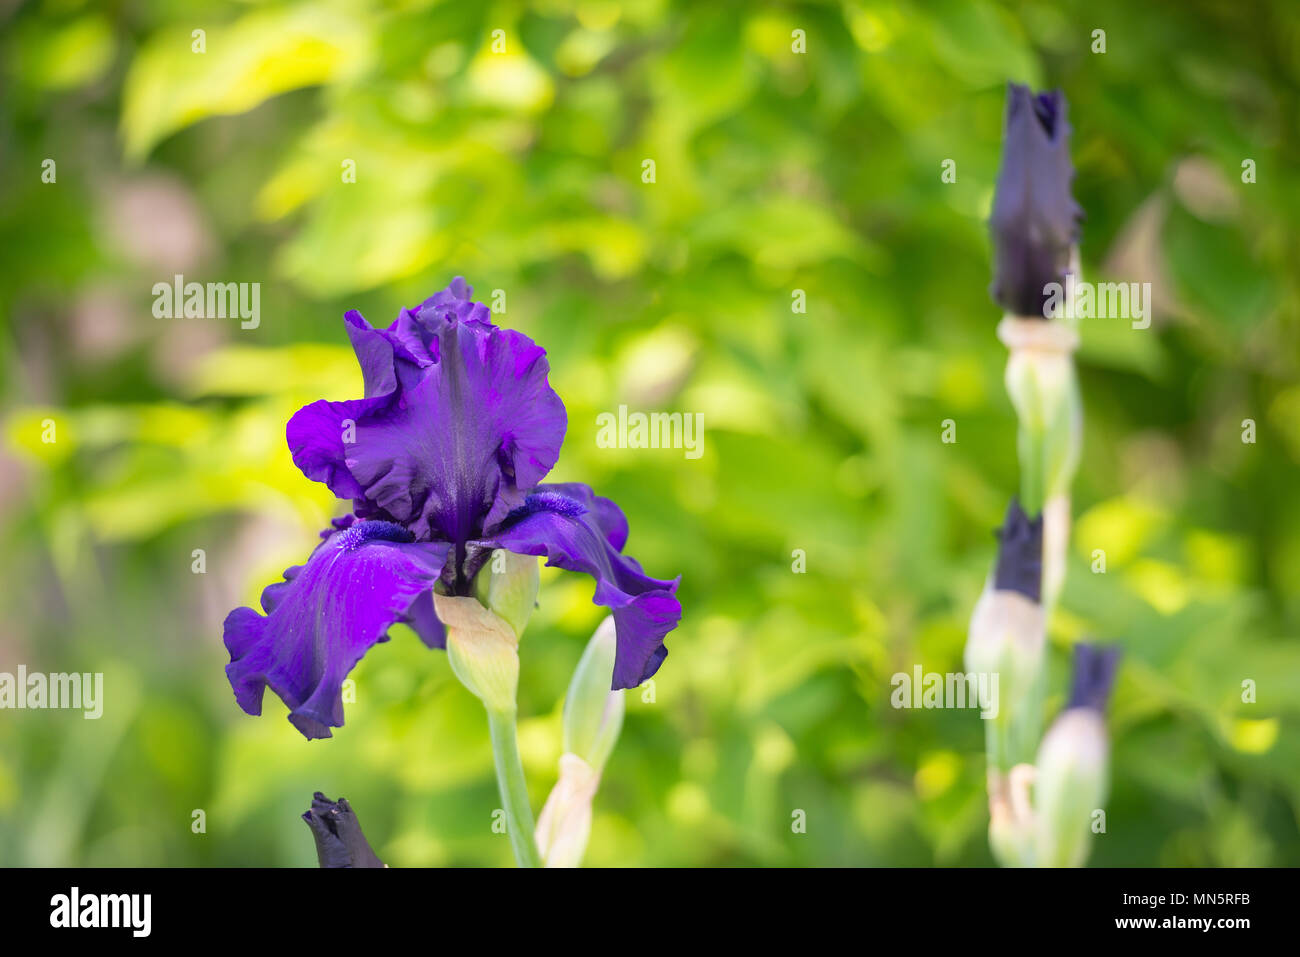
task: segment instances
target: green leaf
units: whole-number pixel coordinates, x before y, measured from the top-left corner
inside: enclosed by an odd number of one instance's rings
[[[121,130],[127,157],[140,161],[166,136],[211,116],[239,114],[251,110],[272,97],[288,91],[358,75],[369,61],[372,37],[367,21],[319,4],[302,4],[292,8],[252,13],[227,26],[206,30],[166,29],[149,40],[133,62],[124,84]]]

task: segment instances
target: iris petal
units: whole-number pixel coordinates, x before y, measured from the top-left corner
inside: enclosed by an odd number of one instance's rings
[[[371,646],[386,640],[389,627],[408,618],[419,600],[431,590],[445,562],[449,546],[443,543],[412,543],[408,531],[389,522],[359,522],[333,534],[315,550],[305,565],[288,569],[284,582],[271,585],[263,593],[264,616],[247,607],[237,608],[225,619],[224,640],[232,659],[226,670],[239,705],[247,714],[260,715],[264,690],[268,685],[290,708],[289,720],[308,738],[331,737],[330,728],[343,726],[342,681]]]
[[[633,688],[654,675],[668,653],[662,640],[678,624],[682,610],[675,594],[679,580],[658,580],[645,575],[637,561],[620,553],[626,537],[626,521],[613,501],[598,497],[585,485],[570,483],[563,485],[541,485],[528,499],[528,507],[491,535],[491,541],[482,544],[522,554],[547,556],[547,564],[592,575],[597,581],[593,602],[610,608],[615,621],[617,642],[612,689]],[[581,509],[547,507],[546,494],[562,495],[566,500],[585,506]]]
[[[286,429],[286,436],[293,460],[307,478],[326,484],[338,498],[364,498],[365,489],[348,468],[346,458],[350,442],[355,436],[358,420],[366,413],[384,406],[388,400],[382,397],[335,402],[320,400],[302,408],[290,420]]]
[[[563,405],[546,380],[549,368],[544,351],[522,334],[477,322],[432,315],[424,308],[420,322],[435,330],[440,358],[413,388],[403,392],[399,402],[358,420],[355,444],[348,449],[347,467],[363,488],[365,497],[423,537],[427,528],[434,537],[461,545],[523,501],[523,492],[545,477],[557,459],[567,423]]]
[[[599,529],[611,547],[618,551],[622,550],[626,543],[629,532],[627,520],[618,505],[610,499],[597,495],[587,484],[573,482],[571,483],[549,483],[539,486],[535,491],[539,493],[553,493],[561,495],[581,504],[589,514],[588,521]]]
[[[460,278],[413,310],[404,310],[387,330],[372,329],[356,311],[346,314],[347,329],[363,371],[366,398],[339,402],[320,401],[303,408],[291,419],[286,433],[295,462],[309,478],[326,483],[339,497],[354,499],[359,514],[391,518],[409,527],[419,540],[439,539],[461,546],[504,518],[554,466],[567,427],[563,402],[549,386],[545,352],[524,335],[492,326],[487,306],[469,300],[472,290]]]

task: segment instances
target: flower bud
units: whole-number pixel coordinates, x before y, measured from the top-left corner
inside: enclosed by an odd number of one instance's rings
[[[477,598],[440,595],[435,593],[433,599],[437,615],[447,628],[446,647],[452,669],[460,681],[481,700],[488,710],[501,713],[515,711],[519,671],[517,634],[508,622],[481,604]]]
[[[563,720],[564,751],[559,764],[559,777],[537,822],[536,841],[547,867],[576,867],[581,862],[590,834],[593,802],[604,766],[619,736],[625,711],[624,691],[611,689],[616,646],[615,620],[609,616],[595,631],[575,670],[566,695]]]
[[[334,803],[320,792],[316,792],[310,809],[301,816],[311,829],[315,840],[320,868],[381,868],[385,866],[374,853],[364,835],[354,811],[343,797]]]
[[[483,605],[509,624],[517,638],[521,638],[536,604],[539,587],[539,565],[537,556],[521,555],[498,548],[474,578],[474,594]]]
[[[1013,315],[1043,317],[1048,283],[1064,281],[1072,247],[1077,240],[1083,212],[1070,193],[1074,172],[1070,159],[1066,100],[1060,91],[1035,94],[1025,85],[1009,84],[1005,119],[1003,152],[990,221],[994,260],[994,276],[990,291],[995,301]]]
[[[1013,498],[1000,537],[999,553],[993,576],[977,603],[972,615],[965,652],[965,666],[969,673],[997,675],[997,700],[991,703],[988,734],[990,763],[1002,771],[1031,758],[1039,730],[1045,638],[1045,614],[1039,601],[1041,585],[1042,519],[1030,519]]]
[[[1089,841],[1094,815],[1104,804],[1108,791],[1108,742],[1103,713],[1118,664],[1119,651],[1081,644],[1075,646],[1074,673],[1071,697],[1066,709],[1059,715],[1043,739],[1038,752],[1035,783],[1036,861],[1042,867],[1077,867],[1085,863],[1090,849]]]
[[[603,767],[617,740],[621,729],[625,708],[623,691],[610,691],[616,650],[616,631],[613,617],[607,617],[593,634],[574,672],[565,698],[563,726],[565,751],[579,756],[598,773]]]

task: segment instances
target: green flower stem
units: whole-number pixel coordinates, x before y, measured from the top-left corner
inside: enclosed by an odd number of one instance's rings
[[[487,712],[497,778],[507,820],[508,832],[518,867],[540,867],[542,863],[534,837],[535,826],[517,742],[516,710],[497,710],[489,708]]]
[[[1005,382],[1017,419],[1017,449],[1020,468],[1020,505],[1029,516],[1041,515],[1044,529],[1041,603],[1044,632],[1051,617],[1064,573],[1064,540],[1068,526],[1068,492],[1078,463],[1082,424],[1081,398],[1073,356],[1078,340],[1077,330],[1061,319],[1041,320],[1007,316],[998,327],[998,335],[1009,351]],[[990,842],[996,859],[1004,866],[1032,866],[1037,854],[1027,822],[1032,819],[1029,792],[1017,767],[1034,765],[1039,748],[1046,691],[1045,657],[1032,674],[1018,673],[1018,682],[1025,692],[986,726],[986,751],[989,770]]]
[[[1041,514],[1045,499],[1045,467],[1044,460],[1045,438],[1041,425],[1037,423],[1027,423],[1022,420],[1018,426],[1018,446],[1021,476],[1021,489],[1020,494],[1021,506],[1029,516]]]

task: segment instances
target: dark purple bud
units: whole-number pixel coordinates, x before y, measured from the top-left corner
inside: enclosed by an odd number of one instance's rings
[[[1074,173],[1068,150],[1070,128],[1066,119],[1067,103],[1060,90],[1036,95],[1025,85],[1009,84],[1002,160],[990,222],[994,260],[994,277],[989,291],[994,301],[1011,315],[1044,318],[1045,286],[1052,282],[1064,284],[1073,245],[1078,241],[1083,212],[1071,195],[1070,186]]]
[[[1017,499],[1013,497],[1008,508],[1003,526],[996,532],[999,542],[994,584],[995,589],[1015,591],[1037,603],[1041,603],[1043,521],[1041,515],[1031,519],[1021,508]]]
[[[354,811],[343,797],[334,803],[320,792],[315,792],[310,810],[301,815],[313,832],[320,868],[380,868],[385,866],[373,852],[363,833]]]
[[[1105,647],[1080,642],[1074,646],[1071,692],[1067,707],[1072,708],[1086,707],[1103,713],[1109,698],[1115,678],[1121,653],[1118,647]]]

